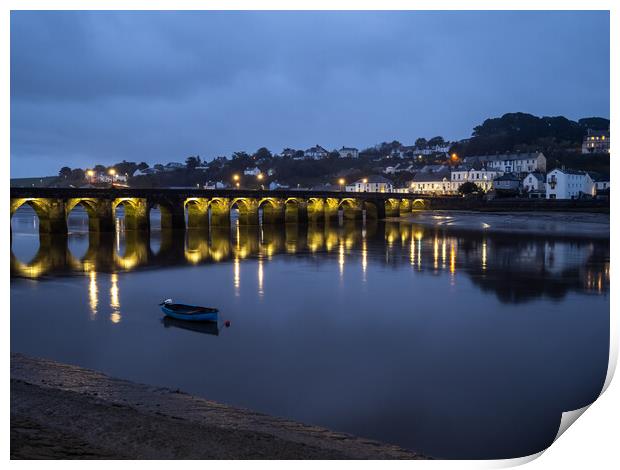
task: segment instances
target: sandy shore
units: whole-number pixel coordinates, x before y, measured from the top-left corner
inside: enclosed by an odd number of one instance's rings
[[[389,218],[388,221],[408,221],[422,226],[439,228],[456,231],[496,233],[574,238],[609,239],[610,227],[610,214],[577,212],[487,212],[465,211],[421,211],[403,218]]]
[[[152,387],[109,377],[98,372],[52,361],[11,353],[11,459],[308,459],[414,459],[422,456],[399,447],[224,405],[170,389]]]

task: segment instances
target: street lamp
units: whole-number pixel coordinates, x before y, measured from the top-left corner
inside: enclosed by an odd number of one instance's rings
[[[111,176],[112,178],[111,184],[113,185],[115,180],[116,172],[117,171],[113,168],[110,168],[108,172]]]
[[[263,180],[264,176],[262,173],[259,173],[257,176],[257,178],[259,182]],[[264,190],[264,186],[265,185],[261,184],[260,185],[261,190]]]
[[[338,182],[340,186],[340,191],[342,191],[345,184],[346,183],[344,178],[340,178],[338,181]]]

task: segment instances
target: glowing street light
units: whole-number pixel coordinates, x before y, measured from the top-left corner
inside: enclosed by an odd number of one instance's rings
[[[258,181],[263,180],[264,176],[262,173],[259,173],[257,176],[257,179],[260,180]]]
[[[239,181],[240,178],[238,174],[234,174],[233,176],[233,180],[235,181]]]
[[[344,186],[346,182],[344,178],[340,178],[338,181],[338,182],[340,186],[340,191],[342,191]]]
[[[116,175],[116,170],[114,168],[110,168],[108,172],[109,174],[113,176]]]

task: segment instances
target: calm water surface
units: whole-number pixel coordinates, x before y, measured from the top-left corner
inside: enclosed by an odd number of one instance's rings
[[[11,350],[100,370],[111,375],[150,384],[176,388],[217,401],[397,444],[440,458],[506,458],[530,454],[549,446],[557,431],[562,411],[584,407],[598,396],[606,374],[609,343],[609,242],[453,233],[404,223],[345,225],[319,228],[279,227],[235,227],[203,233],[174,233],[158,230],[156,213],[150,237],[123,231],[122,213],[118,215],[116,235],[89,236],[87,215],[78,208],[71,213],[69,238],[46,237],[39,241],[37,217],[25,206],[12,217]],[[190,331],[181,325],[164,323],[157,303],[167,296],[181,302],[219,306],[222,320],[231,320],[231,328]]]

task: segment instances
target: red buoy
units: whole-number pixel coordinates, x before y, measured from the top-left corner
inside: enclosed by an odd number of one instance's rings
[[[224,323],[226,327],[230,327],[231,322],[228,320],[227,319]]]

